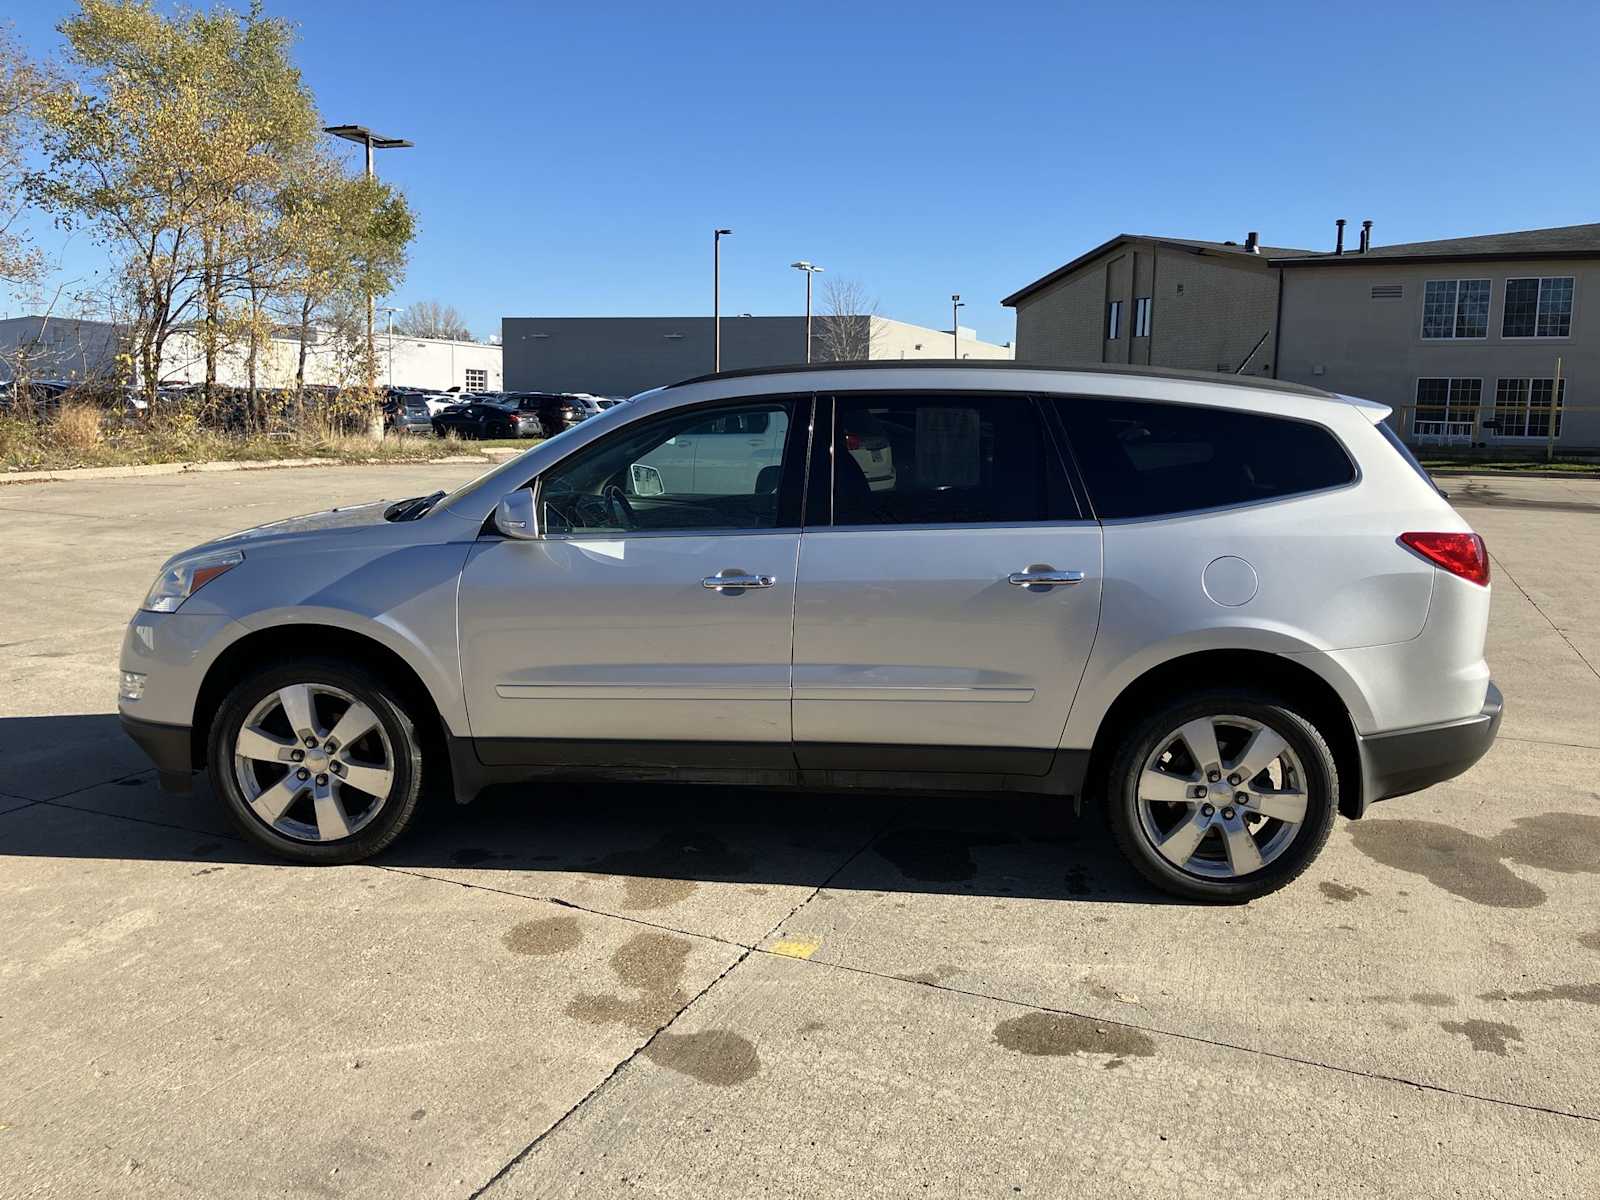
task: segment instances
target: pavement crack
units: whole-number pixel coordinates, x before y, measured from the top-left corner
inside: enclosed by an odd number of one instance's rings
[[[1567,635],[1532,597],[1503,563],[1491,553],[1490,558],[1496,569],[1500,571],[1539,614],[1577,657],[1590,671],[1596,678],[1600,678],[1600,671],[1570,639]]]
[[[799,959],[759,949],[763,955],[809,966],[821,967],[998,1003],[1038,1012],[1067,1016],[1155,1036],[1167,1037],[1205,1046],[1255,1055],[1272,1060],[1379,1082],[1391,1083],[1463,1099],[1586,1122],[1600,1124],[1600,1116],[1465,1091],[1402,1076],[1366,1070],[1180,1031],[1139,1024],[1066,1008],[1033,1003],[991,993],[922,980],[911,980],[862,967],[815,959]]]

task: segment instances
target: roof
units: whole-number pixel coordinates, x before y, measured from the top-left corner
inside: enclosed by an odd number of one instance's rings
[[[1125,233],[1114,237],[1004,298],[1001,302],[1004,306],[1014,306],[1018,301],[1035,292],[1050,285],[1124,242],[1142,242],[1169,249],[1189,252],[1199,255],[1229,255],[1267,265],[1270,259],[1279,256],[1312,255],[1312,251],[1292,248],[1260,246],[1259,253],[1248,252],[1241,243],[1227,241],[1223,242],[1129,234]]]
[[[717,381],[792,374],[873,371],[929,372],[1001,370],[1060,375],[1098,375],[1192,382],[1295,394],[1320,399],[1339,399],[1333,393],[1310,386],[1273,379],[1170,368],[1091,363],[1069,366],[1039,364],[1009,360],[947,360],[927,359],[799,364],[727,370],[686,379],[666,386],[672,388]]]
[[[1372,261],[1399,262],[1504,259],[1575,258],[1600,257],[1600,223],[1596,223],[1372,247],[1365,253],[1347,248],[1343,256],[1327,252],[1312,254],[1302,251],[1280,252],[1286,257],[1272,259],[1272,266],[1349,265]]]

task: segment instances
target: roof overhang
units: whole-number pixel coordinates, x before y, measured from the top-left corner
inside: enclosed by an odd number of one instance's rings
[[[1122,234],[1114,237],[1002,299],[1001,306],[1014,307],[1018,301],[1057,282],[1121,245],[1128,244],[1148,246],[1179,253],[1183,253],[1252,265],[1273,265],[1273,261],[1264,255],[1245,251],[1219,248],[1150,236]]]

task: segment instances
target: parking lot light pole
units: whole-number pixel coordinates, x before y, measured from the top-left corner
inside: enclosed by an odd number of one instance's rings
[[[394,385],[393,380],[393,315],[402,309],[391,306],[383,306],[383,310],[387,316],[388,322],[387,339],[388,361],[388,377],[387,386],[392,389]]]
[[[714,327],[713,333],[714,347],[714,371],[720,371],[720,238],[733,234],[731,229],[719,228],[714,231],[714,254],[713,311]]]
[[[803,260],[792,263],[791,267],[805,273],[806,283],[805,332],[805,363],[809,364],[812,360],[812,290],[813,274],[822,272],[824,268]]]
[[[952,302],[952,341],[953,359],[959,360],[959,309],[965,306],[961,299],[959,294],[953,294],[951,298]]]
[[[338,125],[324,128],[323,132],[365,146],[365,175],[369,180],[375,177],[373,153],[374,149],[410,148],[415,144],[408,140],[377,135],[370,128],[360,125]],[[375,355],[373,340],[374,310],[375,299],[369,291],[367,298],[366,341],[366,384],[369,391],[375,389],[376,380]]]

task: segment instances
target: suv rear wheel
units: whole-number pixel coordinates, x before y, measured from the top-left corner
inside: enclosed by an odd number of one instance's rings
[[[1327,740],[1314,723],[1291,703],[1257,691],[1228,689],[1194,694],[1167,706],[1138,723],[1119,743],[1107,779],[1106,814],[1115,840],[1142,875],[1163,890],[1191,899],[1243,901],[1273,892],[1298,876],[1319,852],[1329,835],[1338,803],[1339,774]]]
[[[224,699],[210,732],[208,760],[211,782],[246,836],[278,855],[306,863],[346,863],[368,858],[396,839],[410,822],[417,807],[421,778],[421,749],[415,726],[397,690],[382,678],[352,663],[309,658],[261,669],[238,684]]]

